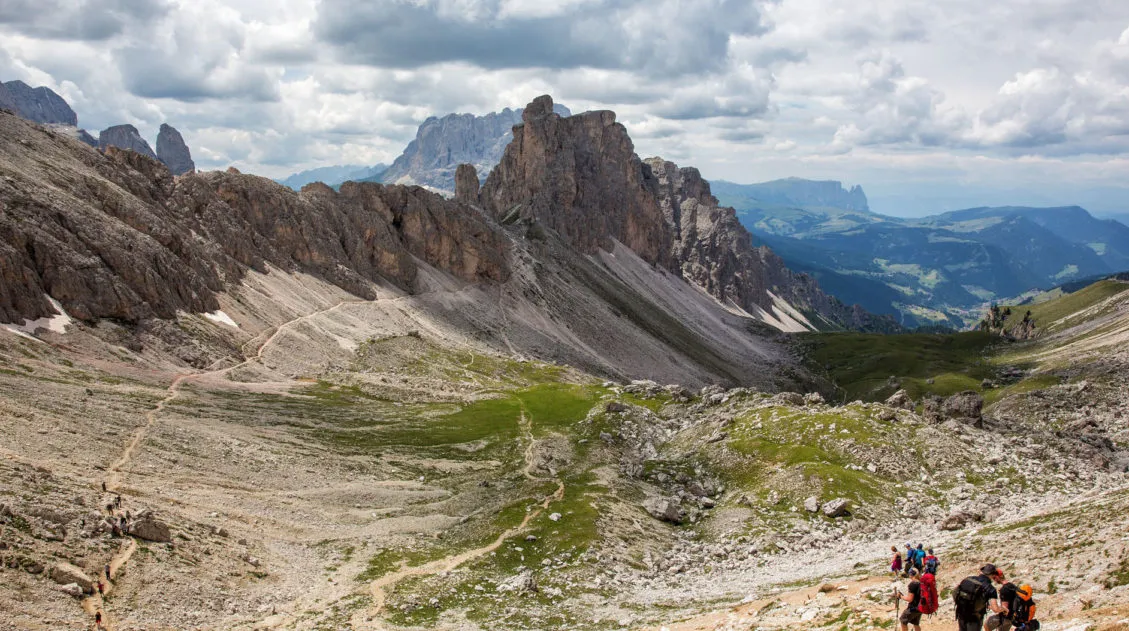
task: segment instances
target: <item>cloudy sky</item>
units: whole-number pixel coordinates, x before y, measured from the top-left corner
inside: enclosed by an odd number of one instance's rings
[[[4,0],[0,5],[0,78],[50,86],[70,101],[89,130],[129,121],[152,140],[162,121],[180,128],[201,168],[229,166],[274,177],[315,166],[390,162],[429,115],[457,112],[481,113],[523,104],[545,92],[574,110],[614,108],[642,153],[698,166],[707,177],[751,182],[795,175],[862,184],[879,212],[907,214],[984,204],[1082,204],[1098,211],[1129,211],[1129,2],[1120,0],[371,0]]]

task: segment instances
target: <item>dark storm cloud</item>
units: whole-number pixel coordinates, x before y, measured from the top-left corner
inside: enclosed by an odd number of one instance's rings
[[[685,74],[718,69],[726,62],[730,36],[754,34],[764,31],[756,6],[747,0],[670,0],[663,2],[640,0],[602,0],[564,9],[562,13],[546,17],[505,14],[500,0],[486,0],[467,6],[436,0],[420,3],[390,0],[358,6],[350,0],[322,0],[313,28],[316,36],[350,62],[386,67],[414,68],[442,62],[462,61],[486,68],[575,68],[626,69],[654,74]]]
[[[165,15],[170,10],[166,0],[3,0],[0,4],[0,24],[26,36],[47,39],[90,41],[102,41],[120,34],[131,24],[151,22]]]

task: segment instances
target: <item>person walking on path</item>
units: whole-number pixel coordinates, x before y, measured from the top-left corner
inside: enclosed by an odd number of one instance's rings
[[[923,568],[923,573],[928,573],[936,575],[940,565],[939,559],[935,556],[932,548],[929,548],[924,559]]]
[[[895,596],[901,600],[909,603],[906,609],[899,618],[900,627],[901,631],[908,631],[908,626],[913,626],[914,631],[921,631],[920,626],[922,614],[919,610],[919,606],[921,598],[921,585],[918,579],[918,571],[914,568],[910,568],[906,570],[910,580],[904,594],[895,587]]]
[[[105,571],[106,578],[108,581],[112,579],[111,574],[111,566],[108,562],[104,568],[104,573]]]
[[[894,575],[896,577],[903,571],[903,558],[896,546],[892,546],[891,549],[893,556],[891,563],[890,570]]]
[[[979,574],[967,577],[959,583],[952,593],[955,606],[955,616],[958,623],[958,631],[981,631],[988,609],[995,613],[1007,613],[1007,605],[1001,605],[998,592],[993,583],[1002,583],[1005,579],[1003,573],[994,564],[988,563],[981,568]]]
[[[985,631],[1009,631],[1013,628],[1024,631],[1034,631],[1038,629],[1038,622],[1035,618],[1036,610],[1036,605],[1033,599],[1033,589],[1028,583],[1018,587],[1009,581],[998,589],[1001,602],[1007,606],[1007,613],[999,613],[989,617],[985,623]]]

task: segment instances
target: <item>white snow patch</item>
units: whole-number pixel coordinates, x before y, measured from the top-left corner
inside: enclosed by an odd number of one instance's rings
[[[74,322],[58,302],[46,294],[45,296],[55,310],[58,315],[39,318],[35,320],[24,320],[23,324],[16,324],[12,323],[0,324],[0,327],[18,335],[32,339],[38,339],[32,336],[38,329],[44,329],[61,334],[65,333],[66,327]]]
[[[224,324],[235,328],[239,328],[239,325],[227,314],[222,310],[218,310],[214,312],[201,314],[206,318],[218,324]]]

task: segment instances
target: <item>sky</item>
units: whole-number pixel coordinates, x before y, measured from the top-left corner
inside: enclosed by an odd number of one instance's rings
[[[86,129],[131,122],[152,142],[164,121],[181,130],[200,169],[235,167],[275,178],[320,165],[390,163],[426,117],[454,112],[484,113],[523,105],[544,92],[573,110],[614,109],[644,157],[654,155],[699,168],[706,177],[745,183],[792,176],[862,184],[877,212],[909,216],[982,204],[1083,205],[1097,212],[1129,212],[1129,1],[1116,0],[475,0],[4,0],[0,5],[0,78],[51,87],[71,103]]]

